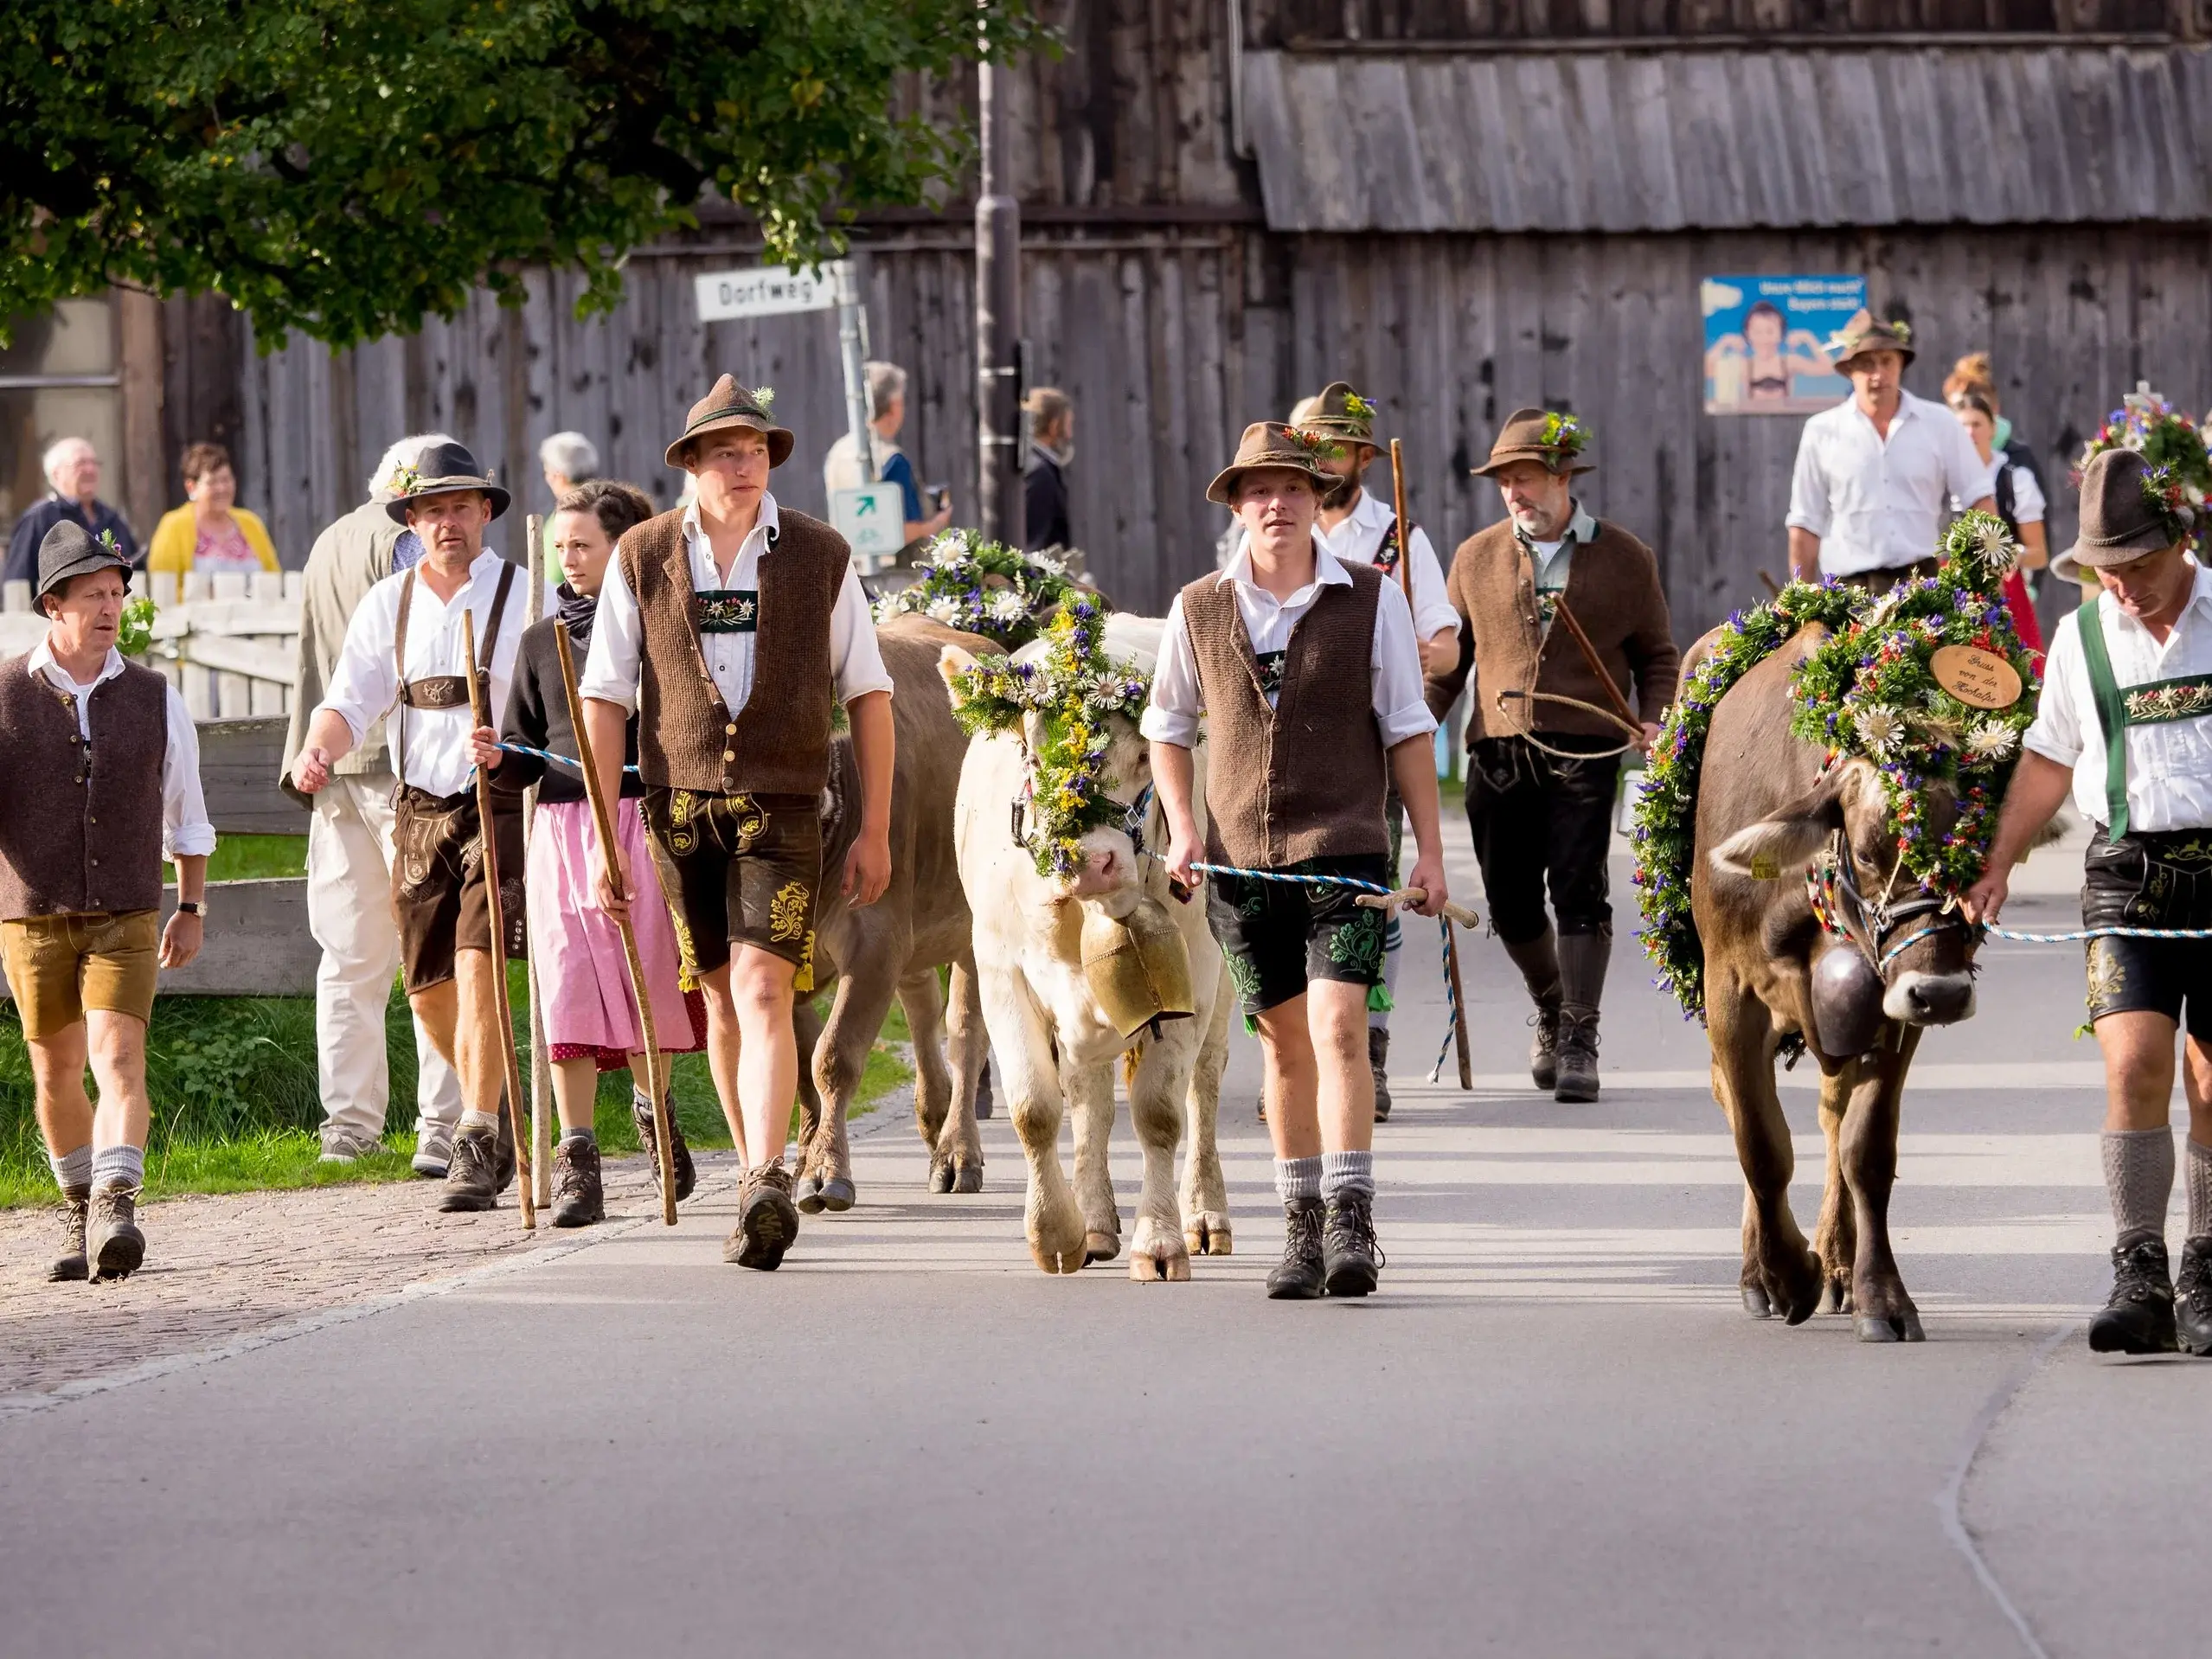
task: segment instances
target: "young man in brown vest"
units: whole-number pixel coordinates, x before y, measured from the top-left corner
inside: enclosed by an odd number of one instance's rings
[[[592,745],[610,800],[616,797],[628,717],[636,710],[646,828],[676,929],[683,984],[705,992],[710,1063],[723,1111],[747,1172],[725,1259],[766,1271],[779,1265],[798,1229],[792,1175],[783,1162],[799,1066],[792,1021],[794,996],[813,991],[811,958],[821,861],[819,810],[836,706],[846,708],[862,782],[862,826],[842,874],[843,889],[859,906],[875,902],[888,884],[894,742],[888,678],[845,540],[824,522],[778,505],[767,489],[769,471],[789,458],[793,435],[769,419],[770,392],[747,393],[726,375],[694,408],[665,459],[693,474],[696,500],[624,533],[605,581],[580,687]],[[601,846],[600,903],[622,907],[604,860],[620,853]]]
[[[1466,807],[1494,926],[1536,1003],[1530,1075],[1562,1102],[1597,1098],[1598,1022],[1612,938],[1608,862],[1622,749],[1649,746],[1659,712],[1673,695],[1679,658],[1653,553],[1619,526],[1593,519],[1574,496],[1572,477],[1593,468],[1580,459],[1587,432],[1572,415],[1523,407],[1507,418],[1486,464],[1474,471],[1496,482],[1508,516],[1460,544],[1446,585],[1461,620],[1461,647],[1449,672],[1431,680],[1432,706],[1447,708],[1473,671],[1478,682],[1469,701]],[[1583,628],[1615,689],[1633,700],[1642,732],[1633,739],[1607,714],[1613,701],[1567,626],[1553,625],[1562,603]],[[1544,908],[1547,882],[1558,930]]]
[[[1411,613],[1401,592],[1371,567],[1347,564],[1330,552],[1315,528],[1324,473],[1317,440],[1283,425],[1254,423],[1207,495],[1235,513],[1247,535],[1227,569],[1185,586],[1170,610],[1142,731],[1151,740],[1155,781],[1170,830],[1170,874],[1191,885],[1199,859],[1241,869],[1384,883],[1389,849],[1382,804],[1391,779],[1411,815],[1419,851],[1409,884],[1426,890],[1420,910],[1433,915],[1446,899],[1431,733]],[[1382,1265],[1372,1223],[1374,1101],[1366,1043],[1367,1014],[1382,977],[1384,918],[1344,887],[1214,875],[1209,888],[1209,918],[1264,1047],[1266,1113],[1288,1233],[1284,1259],[1267,1280],[1272,1298],[1367,1295]],[[1202,841],[1195,814],[1193,750],[1202,714],[1209,725],[1208,823]],[[1348,684],[1369,687],[1365,701],[1344,695]]]
[[[144,1048],[159,968],[185,965],[202,946],[204,871],[216,839],[202,804],[196,728],[179,695],[150,669],[125,662],[116,648],[129,565],[110,537],[96,543],[80,525],[65,520],[47,532],[38,548],[38,605],[50,620],[44,638],[28,654],[0,665],[0,953],[29,1052],[38,1118],[65,1205],[66,1245],[48,1275],[55,1281],[122,1278],[142,1264],[146,1243],[134,1217],[150,1120]],[[158,928],[163,855],[177,863],[179,903],[165,930]],[[97,1112],[83,1086],[88,1062],[100,1088]]]
[[[523,952],[523,849],[519,800],[494,794],[493,825],[505,932],[503,954],[492,939],[471,739],[473,724],[464,641],[464,615],[471,618],[489,708],[504,707],[529,609],[523,583],[539,578],[484,547],[486,528],[506,510],[510,497],[458,442],[429,448],[387,511],[417,534],[425,549],[418,564],[375,583],[352,617],[324,699],[313,714],[292,772],[297,790],[311,796],[328,785],[333,766],[386,716],[396,784],[392,900],[401,934],[403,982],[417,1019],[460,1077],[464,1105],[439,1202],[443,1211],[488,1211],[513,1175],[512,1131],[502,1109],[504,1069],[496,976]]]

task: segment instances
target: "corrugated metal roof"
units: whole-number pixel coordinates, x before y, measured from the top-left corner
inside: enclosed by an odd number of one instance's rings
[[[1643,231],[1966,222],[1971,224],[2212,220],[2212,57],[2189,48],[1963,48],[1681,51],[1521,54],[1256,52],[1245,57],[1244,110],[1270,227],[1287,231]]]

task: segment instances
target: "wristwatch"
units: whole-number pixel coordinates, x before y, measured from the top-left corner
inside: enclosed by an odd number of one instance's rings
[[[176,906],[176,913],[185,914],[204,917],[205,913],[203,900],[180,900]]]

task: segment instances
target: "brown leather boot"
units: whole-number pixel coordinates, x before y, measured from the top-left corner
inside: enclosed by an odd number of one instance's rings
[[[1597,1057],[1599,1015],[1611,947],[1610,935],[1601,932],[1566,934],[1558,943],[1561,970],[1561,1003],[1555,1099],[1561,1102],[1578,1103],[1597,1099],[1600,1090]]]
[[[552,1225],[556,1227],[575,1227],[594,1224],[606,1219],[600,1151],[595,1141],[580,1135],[562,1138],[554,1150]]]
[[[48,1276],[50,1282],[83,1282],[91,1277],[86,1244],[90,1195],[88,1187],[63,1189],[64,1242],[62,1251],[50,1267]]]
[[[765,1271],[776,1269],[798,1232],[799,1214],[793,1198],[794,1178],[779,1156],[747,1172],[741,1187],[739,1223],[725,1244],[725,1261]]]
[[[140,1188],[120,1186],[106,1186],[94,1192],[90,1201],[87,1245],[87,1256],[93,1277],[98,1281],[120,1280],[142,1265],[146,1241],[135,1220],[135,1205]]]
[[[1505,945],[1509,957],[1521,971],[1536,1010],[1530,1022],[1536,1030],[1529,1054],[1530,1075],[1537,1088],[1552,1091],[1557,1083],[1557,1048],[1561,998],[1561,971],[1555,933],[1548,926],[1536,939]]]
[[[690,1196],[696,1185],[696,1168],[693,1157],[676,1116],[672,1096],[669,1102],[669,1117],[671,1132],[671,1162],[675,1175],[676,1196],[679,1202]],[[651,1169],[657,1195],[660,1178],[655,1115],[650,1098],[642,1091],[633,1086],[632,1103],[633,1125]]]
[[[456,1133],[452,1142],[446,1179],[443,1182],[438,1207],[442,1213],[487,1212],[496,1207],[498,1186],[495,1173],[497,1160],[497,1137],[492,1131],[480,1129]]]

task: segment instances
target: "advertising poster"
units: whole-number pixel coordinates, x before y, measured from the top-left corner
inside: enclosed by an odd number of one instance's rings
[[[1865,278],[1848,275],[1761,276],[1707,277],[1701,285],[1701,305],[1705,324],[1705,411],[1715,415],[1777,414],[1798,415],[1817,413],[1849,395],[1850,386],[1825,356],[1825,344],[1866,302]]]

